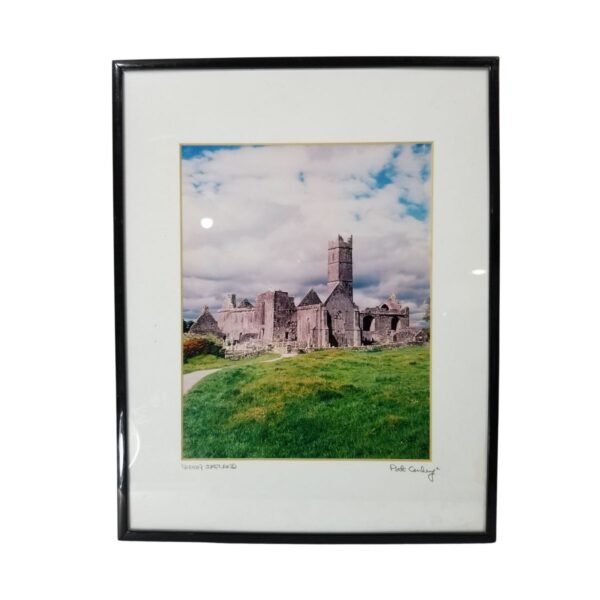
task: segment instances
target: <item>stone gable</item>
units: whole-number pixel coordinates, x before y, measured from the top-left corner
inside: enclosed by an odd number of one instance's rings
[[[314,291],[312,287],[299,304],[299,307],[321,304],[321,300],[315,291]]]
[[[194,334],[214,335],[221,338],[225,337],[218,324],[210,312],[208,306],[204,306],[204,311],[196,320],[190,328],[189,333]]]

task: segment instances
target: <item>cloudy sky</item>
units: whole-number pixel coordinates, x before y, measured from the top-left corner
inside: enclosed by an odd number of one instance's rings
[[[202,146],[182,146],[184,319],[194,319],[207,304],[214,315],[222,304],[224,293],[234,292],[239,300],[246,296],[253,303],[258,294],[270,289],[287,291],[299,303],[311,286],[324,301],[326,295],[327,261],[327,242],[339,235],[354,235],[354,301],[361,309],[379,304],[393,292],[412,312],[411,324],[418,324],[424,313],[424,305],[429,293],[429,241],[432,155],[430,144],[341,144],[334,145]]]

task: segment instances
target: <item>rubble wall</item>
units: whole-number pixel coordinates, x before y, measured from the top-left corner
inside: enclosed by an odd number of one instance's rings
[[[217,320],[219,328],[225,336],[226,340],[230,342],[238,342],[241,338],[243,334],[249,334],[258,337],[259,331],[259,327],[257,321],[255,308],[234,308],[232,309],[221,309],[218,313]]]

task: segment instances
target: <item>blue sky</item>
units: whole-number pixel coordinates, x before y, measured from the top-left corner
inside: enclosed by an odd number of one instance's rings
[[[193,319],[206,303],[214,312],[219,309],[224,294],[230,292],[254,301],[256,295],[270,288],[288,291],[299,302],[311,286],[325,299],[327,241],[339,234],[354,235],[355,302],[362,308],[377,305],[393,292],[420,319],[429,293],[429,218],[431,202],[432,147],[430,143],[417,144],[266,145],[262,146],[182,146],[183,218],[184,316]],[[209,230],[201,227],[202,219],[209,217],[214,224]]]
[[[235,151],[242,147],[238,145],[209,145],[205,146],[187,145],[183,145],[181,148],[181,158],[184,160],[188,160],[196,158],[210,157],[221,151]]]

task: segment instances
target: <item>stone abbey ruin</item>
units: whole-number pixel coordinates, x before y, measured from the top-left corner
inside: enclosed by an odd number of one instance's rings
[[[246,297],[237,303],[235,294],[228,294],[215,320],[207,307],[190,328],[189,334],[211,334],[224,339],[225,347],[250,350],[264,348],[292,350],[307,350],[334,347],[356,347],[376,344],[387,345],[421,344],[427,341],[427,330],[410,326],[409,308],[401,305],[393,294],[383,303],[375,307],[360,310],[353,301],[353,274],[352,235],[346,242],[339,234],[337,239],[328,243],[328,266],[327,297],[322,301],[312,287],[296,307],[293,297],[282,291],[267,291],[257,295],[254,306]]]

